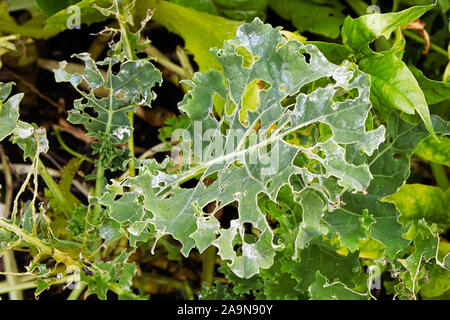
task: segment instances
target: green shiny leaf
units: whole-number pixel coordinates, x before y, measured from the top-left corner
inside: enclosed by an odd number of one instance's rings
[[[59,33],[54,30],[50,30],[44,29],[44,24],[47,17],[43,12],[34,13],[33,17],[22,24],[17,23],[15,19],[9,14],[6,2],[0,2],[0,32],[8,34],[19,34],[24,37],[32,37],[40,39],[46,39],[55,35]],[[66,25],[66,19],[63,24]]]
[[[404,62],[401,60],[390,51],[379,53],[375,53],[371,56],[367,56],[359,61],[359,67],[365,72],[371,75],[372,82],[371,89],[371,98],[374,102],[375,106],[380,105],[388,110],[393,107],[398,109],[408,114],[418,113],[424,122],[429,132],[435,136],[431,121],[430,114],[425,97],[413,75]]]
[[[337,64],[341,64],[345,60],[349,60],[350,56],[354,53],[352,50],[345,46],[340,44],[320,41],[308,41],[305,43],[315,45],[325,56],[330,62]]]
[[[416,79],[419,85],[425,96],[426,100],[429,105],[436,104],[441,102],[450,100],[450,83],[439,81],[432,80],[425,77],[422,71],[412,66],[408,67]]]
[[[399,221],[403,223],[410,221],[419,220],[423,218],[427,221],[431,223],[450,224],[450,191],[445,192],[438,187],[419,184],[405,184],[395,193],[383,199],[383,201],[394,203],[397,209],[401,214]]]
[[[427,281],[421,286],[420,290],[420,294],[422,298],[427,299],[441,299],[441,296],[445,296],[447,292],[447,299],[449,298],[448,294],[450,291],[450,272],[448,266],[447,267],[436,264],[429,264],[424,267],[427,269]],[[439,258],[444,257],[449,257],[450,251],[450,245],[448,242],[441,240],[439,244],[438,254]]]
[[[391,34],[391,33],[399,27],[407,25],[435,6],[433,5],[426,5],[422,6],[414,6],[402,11],[382,14],[378,13],[374,13],[361,16],[355,19],[348,17],[345,20],[342,29],[342,40],[344,44],[355,50],[358,50],[367,45],[381,36],[383,36],[388,40]]]
[[[340,242],[352,249],[356,248],[357,240],[364,240],[366,227],[370,226],[368,230],[370,238],[378,241],[385,246],[384,255],[391,258],[395,257],[407,247],[410,241],[402,236],[408,230],[399,223],[399,214],[392,204],[381,202],[383,198],[395,193],[404,183],[409,175],[409,163],[411,155],[421,141],[428,136],[427,132],[423,124],[412,125],[401,120],[397,115],[393,114],[387,123],[386,141],[381,144],[379,148],[371,157],[361,156],[354,152],[348,152],[354,163],[368,163],[373,179],[367,189],[365,195],[346,193],[341,197],[341,202],[345,204],[342,208],[326,213],[325,220],[330,224],[329,228],[336,234],[340,236]],[[438,117],[432,117],[434,128],[437,133],[447,133],[449,129],[449,124]]]
[[[450,166],[450,137],[443,137],[438,143],[433,137],[429,137],[421,142],[417,148],[415,154],[424,159],[435,163]]]

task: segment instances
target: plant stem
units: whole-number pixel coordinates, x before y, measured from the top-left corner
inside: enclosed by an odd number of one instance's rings
[[[134,134],[132,133],[129,138],[128,141],[128,146],[130,153],[134,159],[135,152],[134,149]],[[129,163],[129,176],[131,177],[135,177],[135,168],[134,163],[135,162],[131,161]],[[128,112],[128,116],[130,123],[130,125],[133,129],[134,125],[134,112],[133,110]]]
[[[40,159],[38,159],[38,165],[37,165],[39,173],[48,187],[52,194],[55,198],[60,208],[68,219],[71,217],[73,210],[73,206],[69,203],[64,195],[61,191],[57,183],[53,179],[49,172]]]
[[[402,31],[404,35],[413,40],[420,43],[425,44],[425,40],[423,38],[412,31],[403,29]],[[430,43],[430,49],[440,54],[445,56],[447,59],[448,57],[447,51],[433,43]]]
[[[55,135],[58,141],[63,149],[70,154],[74,156],[83,160],[85,160],[92,163],[93,161],[93,160],[71,149],[62,139],[59,129],[55,127],[54,129]]]
[[[18,271],[17,264],[15,259],[14,252],[12,249],[5,251],[2,257],[5,271],[13,273],[17,273]],[[19,289],[16,289],[9,291],[8,294],[10,300],[23,300],[23,294],[21,290]],[[14,275],[6,275],[6,277],[8,284],[12,287],[16,286],[20,281],[18,277]]]
[[[5,178],[6,189],[5,194],[4,206],[3,213],[3,217],[8,218],[10,211],[12,203],[13,195],[13,186],[11,169],[8,162],[6,154],[5,154],[2,146],[0,144],[0,153],[3,170]],[[6,250],[2,257],[5,271],[9,273],[17,273],[18,269],[13,250]],[[17,289],[18,290],[11,290],[8,295],[10,300],[23,300],[23,294],[21,290]],[[19,278],[13,275],[6,275],[6,279],[9,285],[13,286],[20,282]]]
[[[201,280],[202,278],[202,283],[206,283],[207,286],[212,286],[213,281],[213,277],[215,265],[216,253],[216,247],[214,246],[210,246],[210,247],[206,249],[202,256],[203,260],[202,269]]]
[[[450,184],[447,175],[443,166],[442,165],[431,162],[430,161],[430,166],[434,177],[438,186],[445,191],[449,188]]]
[[[447,82],[447,80],[450,75],[450,44],[449,42],[447,49],[447,54],[449,61],[444,71],[443,78],[443,82]]]
[[[194,295],[190,286],[189,285],[188,281],[184,281],[171,277],[161,275],[153,273],[149,274],[144,274],[144,276],[141,281],[157,284],[162,286],[166,286],[175,288],[185,292],[188,299],[192,300],[194,299]]]
[[[80,296],[83,292],[87,285],[85,282],[79,282],[77,286],[72,290],[67,300],[78,300]]]
[[[2,285],[0,288],[0,294],[6,293],[15,290],[23,290],[35,288],[37,287],[37,285],[36,281],[30,281],[28,282],[18,283],[14,285],[10,285],[3,287]],[[52,281],[52,285],[63,284],[70,280],[70,276],[59,279],[58,279],[53,282]]]
[[[101,159],[99,159],[96,164],[97,169],[96,172],[95,194],[96,197],[100,197],[102,196],[103,184],[103,180],[104,170],[101,163]]]
[[[0,226],[9,231],[14,233],[22,239],[22,240],[39,249],[42,254],[51,256],[59,262],[63,263],[67,266],[74,266],[80,268],[82,266],[80,262],[74,260],[68,255],[62,252],[55,248],[53,248],[34,236],[29,234],[14,224],[9,223],[4,219],[0,217]]]
[[[144,50],[145,54],[146,53],[153,58],[153,60],[162,66],[184,79],[186,75],[184,69],[178,65],[174,63],[155,47],[151,45],[148,45]]]
[[[130,61],[134,59],[134,56],[124,23],[121,18],[119,6],[117,0],[114,0],[114,4],[116,8],[116,15],[118,23],[120,28],[122,45],[126,55],[127,60]],[[134,136],[135,135],[131,134],[128,140],[128,147],[131,154],[134,158],[135,151],[134,153]],[[134,121],[134,107],[133,109],[127,113],[130,125],[133,129]],[[134,178],[135,174],[135,169],[134,162],[130,160],[129,165],[129,176]]]

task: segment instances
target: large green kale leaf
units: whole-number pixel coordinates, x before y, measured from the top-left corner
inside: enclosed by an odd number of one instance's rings
[[[224,48],[213,50],[225,73],[213,71],[197,75],[188,83],[192,88],[178,107],[190,118],[191,124],[187,130],[178,130],[175,135],[181,142],[174,157],[175,167],[160,168],[142,166],[138,176],[122,182],[122,187],[130,187],[141,194],[144,208],[152,214],[150,220],[159,236],[169,234],[182,243],[182,252],[186,257],[195,246],[201,252],[211,245],[218,247],[218,255],[224,260],[230,261],[229,267],[238,277],[249,278],[272,265],[276,251],[281,246],[274,243],[274,232],[258,205],[258,197],[264,194],[275,202],[280,189],[286,185],[292,189],[303,210],[303,216],[296,237],[296,248],[304,248],[312,238],[328,233],[327,227],[319,222],[327,209],[336,209],[336,201],[344,192],[361,193],[369,186],[372,176],[367,163],[354,164],[346,159],[346,148],[352,147],[355,152],[372,155],[384,138],[385,128],[381,126],[369,132],[364,127],[371,105],[369,99],[370,78],[348,62],[338,66],[328,61],[315,46],[303,44],[295,40],[286,41],[279,30],[256,19],[251,23],[242,25],[238,30],[235,39],[225,42]],[[222,208],[230,205],[237,206],[238,218],[231,221],[229,227],[221,224],[218,218]],[[302,130],[309,132],[312,139],[306,140],[301,137]],[[323,84],[309,90],[318,81]],[[186,186],[185,182],[191,183],[191,187]],[[295,186],[290,182],[295,178]]]

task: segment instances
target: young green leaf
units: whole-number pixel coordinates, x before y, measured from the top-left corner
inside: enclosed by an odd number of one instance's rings
[[[359,61],[359,67],[365,72],[371,75],[372,82],[371,89],[371,100],[375,102],[375,106],[380,105],[388,110],[393,107],[398,109],[408,114],[418,113],[424,122],[426,127],[431,134],[436,138],[433,128],[427,103],[424,95],[413,75],[404,62],[390,51],[387,52],[373,53],[373,55],[365,57]]]
[[[40,12],[35,13],[32,18],[21,24],[18,24],[14,18],[9,14],[7,4],[4,2],[0,2],[0,32],[8,34],[19,34],[24,37],[32,37],[42,39],[46,39],[58,33],[54,30],[47,30],[43,28],[45,22],[46,16],[44,13]],[[66,20],[64,23],[66,24]]]
[[[391,34],[391,33],[399,27],[407,25],[418,18],[426,12],[434,7],[434,3],[433,5],[415,6],[399,12],[385,13],[387,14],[374,13],[361,16],[355,19],[348,17],[345,20],[341,31],[343,44],[357,51],[375,40],[381,36],[383,36],[388,40]]]

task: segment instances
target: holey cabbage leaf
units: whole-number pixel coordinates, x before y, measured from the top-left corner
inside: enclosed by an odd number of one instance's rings
[[[132,133],[132,127],[126,113],[133,110],[135,105],[149,106],[156,96],[151,89],[162,80],[161,75],[151,62],[144,60],[132,60],[121,63],[118,71],[113,73],[113,67],[119,64],[119,59],[115,56],[96,63],[87,53],[73,55],[85,63],[85,69],[83,74],[70,73],[65,70],[67,62],[60,62],[59,68],[54,71],[56,82],[69,82],[83,97],[74,101],[74,109],[70,110],[68,120],[75,124],[83,124],[88,131],[88,135],[100,138],[106,137],[114,144],[125,143]],[[110,93],[107,97],[100,98],[96,96],[96,90],[105,90]],[[82,91],[79,87],[83,83],[88,88],[88,92]],[[103,71],[98,67],[107,67],[107,72]]]
[[[212,244],[218,248],[218,255],[229,263],[230,269],[240,278],[249,278],[272,265],[276,251],[284,245],[274,242],[274,226],[269,223],[270,218],[260,211],[257,200],[264,194],[275,203],[280,189],[287,184],[304,210],[299,224],[295,244],[297,249],[305,248],[312,239],[330,232],[322,220],[325,211],[339,208],[339,197],[345,192],[363,194],[373,178],[367,163],[356,164],[346,160],[346,149],[352,145],[352,151],[370,156],[384,140],[385,128],[381,126],[369,132],[364,126],[371,107],[369,99],[370,78],[347,61],[339,66],[329,62],[315,46],[283,38],[279,28],[273,28],[256,18],[252,23],[240,25],[235,39],[225,41],[223,49],[212,49],[225,72],[213,71],[202,74],[197,73],[188,84],[192,88],[179,105],[179,109],[191,119],[188,130],[175,132],[174,137],[181,141],[172,165],[164,169],[164,164],[152,163],[140,166],[140,174],[121,183],[122,190],[115,185],[99,200],[114,212],[114,199],[120,200],[124,191],[131,187],[135,203],[142,201],[145,209],[150,213],[146,221],[154,225],[158,236],[171,235],[183,244],[181,251],[186,257],[195,246],[201,253]],[[222,208],[226,206],[236,207],[238,215],[228,223],[224,223]],[[125,229],[143,216],[139,210],[134,217],[119,221]]]

